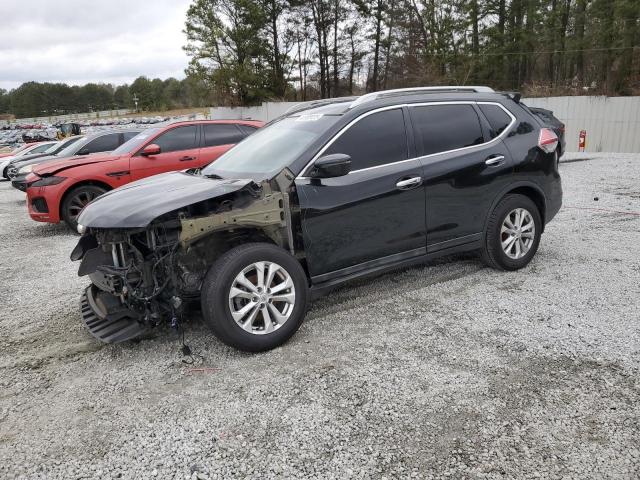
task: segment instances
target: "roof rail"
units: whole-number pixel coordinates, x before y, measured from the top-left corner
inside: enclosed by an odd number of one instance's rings
[[[389,96],[406,93],[419,93],[423,92],[428,93],[459,91],[466,91],[480,93],[492,93],[495,91],[491,88],[486,86],[431,86],[429,87],[419,87],[395,89],[379,91],[366,94],[359,97],[350,105],[350,109],[362,104],[372,101],[385,96]]]
[[[292,106],[283,113],[282,116],[288,115],[306,110],[317,107],[331,104],[335,103],[339,103],[346,102],[357,99],[359,97],[350,96],[352,97],[338,97],[315,100],[304,102],[298,103]]]

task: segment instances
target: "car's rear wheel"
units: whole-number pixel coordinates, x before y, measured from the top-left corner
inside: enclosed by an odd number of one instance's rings
[[[241,350],[254,352],[272,349],[287,341],[299,328],[303,320],[307,309],[308,285],[306,275],[299,262],[286,251],[274,245],[263,243],[250,243],[233,248],[220,257],[210,269],[203,283],[201,300],[204,319],[215,335],[226,344]]]
[[[65,195],[61,208],[61,215],[64,220],[72,231],[77,232],[77,218],[81,210],[90,202],[107,191],[106,189],[95,185],[82,185],[75,188]]]
[[[524,267],[531,261],[538,248],[542,230],[542,222],[540,213],[537,206],[529,197],[518,194],[511,194],[504,197],[494,209],[490,216],[485,235],[483,248],[481,254],[483,259],[490,267],[505,270],[516,270]]]

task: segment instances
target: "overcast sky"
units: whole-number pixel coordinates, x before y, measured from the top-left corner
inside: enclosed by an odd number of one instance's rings
[[[189,0],[0,0],[0,88],[12,89],[27,81],[65,82],[71,84],[98,82],[119,84],[128,83],[140,75],[163,78],[171,77],[183,78],[188,59],[182,49],[186,39],[182,32]]]

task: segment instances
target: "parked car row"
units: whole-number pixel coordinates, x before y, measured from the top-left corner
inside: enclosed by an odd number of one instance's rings
[[[545,227],[561,208],[562,192],[558,163],[562,145],[550,124],[520,102],[519,94],[495,92],[487,87],[427,87],[376,92],[359,97],[329,99],[301,104],[264,127],[261,122],[236,120],[176,122],[146,129],[110,152],[50,159],[32,167],[24,179],[29,213],[34,220],[53,223],[64,221],[82,235],[70,258],[80,262],[78,274],[91,280],[81,299],[81,316],[92,335],[105,342],[120,342],[139,337],[164,321],[179,329],[189,303],[199,302],[205,321],[221,341],[245,351],[262,351],[281,345],[299,329],[310,301],[346,281],[454,253],[476,251],[491,268],[514,271],[527,265],[536,253]]]
[[[0,127],[0,145],[9,145],[20,146],[26,139],[49,140],[55,140],[60,127],[67,124],[60,123],[46,124],[35,124],[14,122],[16,123],[6,124]],[[124,117],[104,119],[86,120],[77,120],[75,123],[86,133],[94,133],[103,130],[109,129],[132,128],[143,128],[148,125],[162,123],[179,119],[182,117],[157,116],[153,117]],[[198,115],[194,114],[189,115],[190,119],[196,119]]]

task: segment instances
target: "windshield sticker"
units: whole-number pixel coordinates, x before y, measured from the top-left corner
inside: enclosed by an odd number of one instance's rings
[[[323,114],[305,114],[307,115],[302,115],[297,118],[296,121],[302,122],[311,121],[316,121],[323,117]]]

